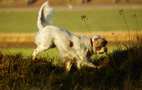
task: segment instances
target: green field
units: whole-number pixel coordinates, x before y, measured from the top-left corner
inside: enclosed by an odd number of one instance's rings
[[[7,54],[11,55],[9,54],[15,54],[20,53],[26,57],[24,58],[30,57],[32,54],[34,50],[34,48],[11,48],[7,49],[1,49],[2,53]],[[58,57],[58,53],[56,49],[57,48],[53,49],[50,49],[44,52],[42,52],[37,56],[41,57],[45,57],[45,58],[49,56],[50,58],[57,57]]]
[[[83,20],[81,20],[81,16],[84,15],[86,15],[88,19],[87,21],[86,21],[89,27],[92,32],[103,31],[127,31],[126,24],[125,26],[124,20],[120,14],[119,16],[119,13],[120,9],[89,9],[85,10],[59,10],[55,11],[53,22],[54,25],[61,27],[68,30],[68,31],[75,32],[88,32],[87,28]],[[0,32],[3,33],[26,33],[35,32],[37,31],[36,20],[37,22],[38,11],[1,11],[0,14]],[[138,25],[139,23],[140,30],[142,27],[142,9],[124,9],[126,19],[130,30],[138,30],[136,19],[133,18],[132,15],[136,14]]]

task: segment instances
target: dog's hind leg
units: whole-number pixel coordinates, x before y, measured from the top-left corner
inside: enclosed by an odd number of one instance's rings
[[[33,53],[32,56],[32,60],[35,60],[36,56],[41,52],[45,51],[49,49],[49,47],[45,47],[40,45],[40,47],[39,45],[36,49],[35,48]]]
[[[80,69],[81,67],[81,61],[79,60],[77,60],[77,68]]]
[[[38,54],[38,53],[48,50],[50,48],[54,48],[55,46],[52,40],[53,39],[48,38],[47,41],[41,41],[44,39],[40,39],[43,37],[39,37],[41,38],[37,41],[37,44],[36,42],[37,47],[34,51],[32,55],[32,59],[34,60]]]
[[[36,49],[38,48],[34,49],[34,51],[32,55],[32,60],[36,60],[35,59],[38,53],[38,49]]]

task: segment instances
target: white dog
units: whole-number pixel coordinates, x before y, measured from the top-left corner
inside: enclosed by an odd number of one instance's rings
[[[105,52],[107,52],[107,50],[106,46],[107,42],[105,39],[98,35],[84,36],[80,35],[75,35],[71,33],[66,30],[56,26],[50,25],[48,24],[51,24],[51,18],[52,14],[54,11],[54,9],[50,7],[49,6],[48,2],[45,2],[41,7],[39,13],[37,24],[39,31],[36,36],[35,39],[35,43],[37,46],[37,47],[34,51],[32,55],[32,60],[33,58],[34,60],[38,53],[48,50],[48,49],[56,47],[58,51],[61,58],[64,59],[61,61],[65,64],[67,71],[70,71],[71,67],[73,62],[76,61],[77,65],[77,66],[79,69],[83,66],[87,66],[96,68],[96,66],[92,63],[89,61],[90,57],[94,54],[101,54]]]

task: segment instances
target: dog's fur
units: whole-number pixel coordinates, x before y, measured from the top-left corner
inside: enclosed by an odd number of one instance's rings
[[[63,63],[65,64],[67,70],[70,71],[70,69],[72,65],[73,61],[75,61],[77,62],[77,66],[79,69],[83,66],[87,66],[96,68],[96,66],[92,63],[89,61],[90,57],[94,54],[101,54],[107,51],[107,50],[106,46],[107,42],[104,38],[98,35],[85,36],[79,35],[75,35],[71,33],[66,30],[56,26],[50,25],[48,24],[51,24],[51,17],[54,10],[53,8],[49,7],[48,2],[45,2],[41,7],[39,13],[37,24],[39,31],[36,36],[35,39],[35,43],[37,46],[37,47],[34,51],[32,55],[32,57],[34,60],[37,55],[37,54],[41,52],[49,49],[52,48],[56,47],[58,51],[61,58],[63,59],[62,62]]]

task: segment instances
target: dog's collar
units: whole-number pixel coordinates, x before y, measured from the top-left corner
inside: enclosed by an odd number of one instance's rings
[[[92,37],[90,37],[91,46],[93,47],[93,44]]]

